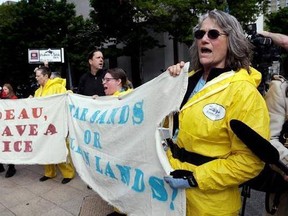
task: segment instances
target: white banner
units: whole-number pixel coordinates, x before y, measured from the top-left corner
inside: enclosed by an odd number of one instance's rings
[[[0,100],[0,162],[7,164],[54,164],[66,161],[67,151],[65,140],[69,129],[70,150],[73,162],[80,177],[108,202],[129,215],[182,216],[186,215],[186,199],[184,190],[173,190],[163,179],[172,169],[163,150],[160,137],[157,129],[163,118],[173,111],[178,110],[186,91],[188,79],[187,73],[189,65],[185,65],[185,71],[175,78],[171,76],[166,72],[149,82],[135,89],[130,93],[119,98],[113,97],[98,97],[95,101],[90,97],[73,94],[62,94],[39,98],[32,98],[12,100]]]
[[[8,164],[55,164],[66,161],[67,149],[65,139],[68,129],[67,125],[66,100],[67,95],[63,94],[62,95],[58,95],[40,98],[15,99],[11,100],[6,99],[0,101],[0,162]]]
[[[155,133],[160,122],[172,111],[178,110],[185,94],[188,81],[187,77],[188,65],[186,65],[186,72],[175,78],[171,76],[166,72],[149,82],[135,89],[130,93],[120,98],[112,97],[99,97],[95,100],[89,97],[73,94],[68,94],[68,112],[70,147],[73,162],[80,177],[108,202],[129,215],[168,216],[183,216],[187,213],[185,207],[186,203],[185,190],[172,190],[169,185],[164,182],[163,176],[168,174],[166,170],[172,170],[169,164],[165,155],[165,159],[159,160],[156,143],[161,146],[160,139],[156,142]]]

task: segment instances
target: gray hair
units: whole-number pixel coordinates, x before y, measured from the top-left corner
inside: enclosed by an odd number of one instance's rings
[[[51,72],[50,79],[53,79],[57,77],[61,78],[61,74],[58,72]]]
[[[207,18],[213,19],[219,26],[228,36],[228,52],[226,58],[226,63],[225,67],[229,67],[237,72],[241,68],[246,68],[249,72],[249,67],[251,64],[252,54],[252,50],[253,46],[245,36],[244,32],[240,24],[237,19],[233,16],[225,12],[214,9],[214,10],[208,12],[200,17],[199,20],[198,25],[194,28],[194,32],[201,28],[203,21]],[[197,41],[195,39],[190,49],[190,53],[192,58],[191,66],[194,70],[198,70],[203,68],[199,60],[197,45]]]

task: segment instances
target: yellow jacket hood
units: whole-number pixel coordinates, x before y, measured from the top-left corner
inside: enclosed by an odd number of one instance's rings
[[[65,93],[67,91],[65,87],[66,83],[66,80],[61,78],[57,78],[59,77],[53,79],[49,79],[43,87],[41,86],[35,91],[35,95],[33,96],[37,97],[46,96],[56,94]]]
[[[250,72],[249,74],[246,69],[240,69],[239,71],[235,72],[235,78],[232,80],[238,81],[242,80],[246,80],[248,81],[256,87],[258,87],[260,83],[262,78],[262,74],[259,71],[252,67],[249,68]]]

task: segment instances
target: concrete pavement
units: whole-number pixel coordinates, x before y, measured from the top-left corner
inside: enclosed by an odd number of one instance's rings
[[[266,213],[265,208],[265,194],[264,192],[260,192],[255,190],[251,190],[251,193],[250,198],[247,198],[246,203],[245,212],[245,216],[265,216]],[[239,214],[242,215],[242,212]]]
[[[48,180],[44,182],[40,182],[39,179],[44,173],[43,166],[39,165],[16,165],[17,172],[12,178],[5,178],[5,173],[7,172],[0,173],[0,216],[104,216],[113,211],[113,208],[104,201],[92,190],[87,189],[87,185],[82,181],[78,175],[66,185],[61,184],[62,178],[61,174],[58,174],[56,178]],[[245,214],[245,216],[262,216],[264,212],[264,193],[255,191],[251,191],[251,197],[247,199]],[[7,165],[4,165],[6,170]]]
[[[40,182],[39,179],[43,174],[44,170],[42,165],[16,165],[17,172],[12,178],[5,178],[6,171],[0,174],[0,216],[93,216],[103,216],[113,211],[113,208],[105,202],[92,190],[87,189],[87,185],[82,181],[78,175],[67,184],[61,184],[62,178],[61,174],[58,174],[56,178],[48,180],[44,182]],[[6,170],[8,166],[4,165]]]

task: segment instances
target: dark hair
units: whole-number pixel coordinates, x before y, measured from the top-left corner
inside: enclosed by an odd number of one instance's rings
[[[101,50],[96,48],[96,49],[93,50],[88,53],[88,60],[87,58],[88,61],[93,58],[95,52],[101,52],[103,54]]]
[[[39,67],[36,71],[38,70],[42,72],[40,73],[43,75],[48,75],[48,78],[50,78],[51,74],[51,72],[49,68],[44,66]]]
[[[126,72],[123,69],[119,68],[111,68],[113,69],[109,69],[105,72],[111,74],[111,76],[115,79],[120,79],[121,81],[122,87],[125,91],[130,88],[131,88],[132,84],[128,79]]]
[[[7,98],[11,98],[15,96],[16,95],[13,88],[11,84],[7,83],[6,82],[3,86],[4,88],[4,86],[8,88],[9,92],[7,95]]]

